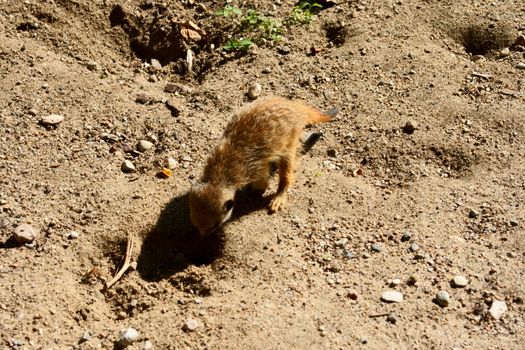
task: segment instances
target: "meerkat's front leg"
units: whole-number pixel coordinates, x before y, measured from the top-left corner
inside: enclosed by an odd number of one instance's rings
[[[271,201],[269,205],[269,209],[270,213],[278,211],[282,209],[286,206],[287,202],[287,191],[289,187],[290,187],[294,180],[295,167],[296,163],[296,157],[295,153],[281,159],[278,164],[279,179],[278,188],[276,193]]]

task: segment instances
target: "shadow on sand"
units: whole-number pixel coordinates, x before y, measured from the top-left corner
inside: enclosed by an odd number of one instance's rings
[[[197,230],[191,223],[189,214],[188,193],[171,200],[162,211],[154,227],[145,235],[137,263],[138,272],[144,280],[153,281],[161,280],[183,270],[189,265],[200,265],[213,263],[217,258],[221,257],[225,240],[222,229],[215,233],[205,238],[200,237]],[[256,197],[244,191],[239,191],[236,197],[234,210],[231,221],[255,211],[265,208],[268,202],[268,198]]]

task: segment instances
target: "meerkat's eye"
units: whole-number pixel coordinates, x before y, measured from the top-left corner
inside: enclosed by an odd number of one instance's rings
[[[229,200],[225,202],[223,207],[224,211],[224,212],[228,212],[229,211],[233,208],[234,202],[233,200]]]

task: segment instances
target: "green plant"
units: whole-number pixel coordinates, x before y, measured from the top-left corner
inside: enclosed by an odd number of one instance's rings
[[[247,51],[253,44],[252,40],[248,39],[249,38],[239,40],[234,38],[232,38],[227,41],[223,47],[224,51]]]
[[[323,6],[314,0],[306,0],[302,1],[299,1],[293,8],[291,15],[285,19],[284,23],[289,26],[297,24],[307,24],[312,22],[318,12],[323,9]]]
[[[242,11],[240,9],[230,5],[226,5],[225,7],[217,11],[216,13],[218,16],[229,17],[233,16],[233,15],[241,17],[240,16],[242,15]]]
[[[261,41],[261,39],[276,41],[281,40],[281,35],[282,31],[280,23],[276,20],[272,18],[261,15],[260,13],[254,10],[248,10],[247,15],[243,17],[241,21],[241,25],[243,29],[255,32],[256,41]]]

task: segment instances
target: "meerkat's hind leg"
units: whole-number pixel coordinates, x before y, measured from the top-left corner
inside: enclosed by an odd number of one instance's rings
[[[296,156],[294,152],[286,157],[284,157],[279,161],[278,165],[279,179],[278,188],[276,193],[272,199],[269,205],[269,212],[272,213],[276,212],[282,209],[286,206],[287,202],[287,191],[293,182],[296,162]]]

